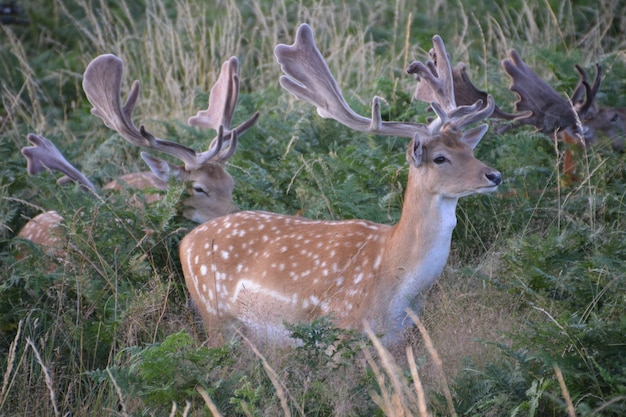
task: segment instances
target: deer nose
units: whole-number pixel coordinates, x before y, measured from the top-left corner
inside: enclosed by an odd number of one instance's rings
[[[486,173],[486,178],[490,181],[495,185],[499,185],[502,181],[501,174],[500,172],[493,170],[491,170]]]

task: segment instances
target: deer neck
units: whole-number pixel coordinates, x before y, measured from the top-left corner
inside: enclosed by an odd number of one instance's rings
[[[392,317],[404,316],[404,310],[409,306],[419,311],[421,300],[421,295],[431,287],[443,270],[448,258],[453,230],[456,225],[456,208],[459,197],[446,197],[430,191],[415,173],[411,173],[405,195],[405,202],[400,221],[392,228],[384,257],[385,271],[390,271],[390,279],[387,283],[392,300],[390,305]]]
[[[450,198],[439,195],[410,196],[408,192],[401,218],[392,231],[388,248],[387,258],[395,265],[398,270],[410,275],[423,264],[427,264],[434,274],[438,276],[446,263],[450,248],[452,233],[456,224],[456,216],[455,212],[458,198]]]

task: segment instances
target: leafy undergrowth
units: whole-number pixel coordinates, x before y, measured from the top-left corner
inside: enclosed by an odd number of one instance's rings
[[[297,415],[318,416],[405,415],[516,416],[618,416],[626,414],[626,244],[626,157],[597,146],[579,157],[579,182],[567,186],[557,174],[562,146],[526,129],[497,136],[492,128],[475,151],[480,160],[502,171],[504,181],[497,194],[467,197],[460,202],[450,261],[420,315],[424,327],[407,333],[408,346],[387,352],[373,335],[362,335],[333,327],[331,318],[291,325],[295,346],[256,346],[241,334],[220,344],[209,340],[189,305],[177,253],[178,242],[194,225],[178,215],[185,189],[172,185],[160,203],[138,210],[127,194],[90,197],[73,186],[59,187],[51,174],[28,178],[20,150],[29,131],[48,137],[98,185],[126,172],[143,169],[138,152],[91,115],[80,85],[80,74],[94,55],[110,51],[125,58],[124,92],[132,79],[140,78],[143,88],[135,119],[154,133],[200,149],[207,146],[212,135],[182,125],[185,119],[207,105],[208,91],[223,58],[236,54],[241,60],[241,94],[235,122],[260,109],[259,124],[243,136],[228,169],[236,180],[235,201],[242,209],[259,209],[323,219],[363,218],[392,225],[399,217],[406,181],[405,140],[356,133],[314,114],[313,110],[280,90],[272,48],[278,42],[290,42],[297,23],[309,20],[351,107],[367,115],[371,96],[382,96],[385,120],[426,121],[425,105],[411,102],[414,80],[403,73],[408,61],[425,57],[434,33],[442,34],[454,62],[463,60],[480,88],[489,90],[503,108],[511,109],[513,100],[498,64],[512,46],[564,95],[572,92],[577,80],[572,64],[601,62],[606,68],[599,103],[620,106],[626,105],[623,23],[611,2],[572,4],[472,2],[441,4],[440,10],[415,10],[402,2],[307,5],[264,1],[248,3],[147,0],[143,2],[24,2],[31,25],[3,27],[0,72],[3,106],[0,110],[0,352],[0,415],[208,415],[218,409],[225,416]],[[16,235],[27,220],[44,210],[56,210],[64,217],[65,254],[53,256]]]

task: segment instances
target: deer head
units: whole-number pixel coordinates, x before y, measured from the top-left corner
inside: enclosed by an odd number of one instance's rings
[[[121,86],[123,71],[123,62],[113,55],[100,55],[91,62],[84,73],[83,86],[88,98],[94,107],[91,112],[99,117],[109,126],[132,144],[159,151],[181,159],[185,165],[176,165],[144,152],[140,154],[152,171],[126,174],[102,188],[108,190],[122,188],[122,184],[135,189],[155,188],[165,190],[170,176],[189,185],[189,197],[183,201],[183,215],[191,220],[200,223],[238,210],[232,201],[234,181],[225,169],[225,162],[234,154],[237,144],[237,138],[252,126],[258,118],[258,113],[232,130],[231,123],[239,93],[238,59],[233,56],[223,64],[221,72],[210,93],[208,109],[199,112],[188,120],[189,125],[215,129],[218,133],[206,152],[197,153],[192,149],[177,143],[156,138],[142,126],[138,130],[132,122],[132,115],[139,92],[139,82],[135,81],[125,105],[121,105]],[[96,187],[78,170],[68,162],[52,142],[40,135],[29,134],[28,139],[34,146],[22,148],[22,152],[27,160],[27,170],[31,176],[47,170],[56,171],[66,174],[57,181],[62,184],[73,180],[92,193],[97,193]],[[61,218],[56,212],[45,212],[30,221],[20,232],[21,236],[40,244],[56,248],[59,244],[59,236],[64,236],[60,228]],[[145,195],[145,201],[149,203],[160,199],[160,194]]]
[[[192,220],[200,223],[235,210],[232,204],[233,179],[224,169],[225,162],[236,150],[237,138],[255,124],[260,113],[255,113],[252,117],[235,128],[231,129],[231,124],[239,92],[238,60],[234,56],[224,63],[217,81],[211,89],[208,109],[199,112],[188,120],[189,125],[215,129],[218,133],[205,152],[198,152],[181,144],[157,138],[146,130],[142,124],[139,129],[133,124],[132,115],[139,93],[140,85],[138,80],[134,82],[125,104],[121,105],[121,85],[123,73],[123,62],[113,55],[107,54],[95,58],[88,66],[84,74],[83,87],[87,97],[93,106],[92,113],[101,118],[108,127],[116,131],[125,139],[134,145],[158,151],[170,155],[183,161],[183,165],[175,165],[145,153],[141,155],[157,177],[166,183],[170,176],[189,184],[190,197],[183,202],[186,208],[183,214]]]
[[[588,129],[590,139],[589,144],[593,145],[598,138],[603,136],[608,138],[613,150],[623,153],[626,139],[626,108],[600,107],[586,116],[583,122]]]
[[[190,232],[180,243],[180,257],[188,289],[210,332],[218,331],[231,324],[242,324],[254,335],[270,341],[284,341],[286,333],[282,323],[308,321],[322,315],[331,315],[339,326],[361,329],[365,321],[391,345],[402,339],[407,307],[419,308],[422,297],[442,272],[449,253],[452,231],[456,224],[455,208],[459,198],[470,194],[493,192],[501,182],[501,174],[475,158],[472,151],[487,130],[487,125],[466,129],[471,124],[489,117],[494,107],[493,99],[488,95],[486,107],[480,101],[470,106],[456,106],[449,61],[441,58],[435,63],[412,63],[408,70],[434,91],[431,104],[438,118],[428,125],[415,123],[381,121],[378,97],[373,99],[371,117],[360,116],[349,107],[314,41],[311,28],[304,23],[298,29],[294,45],[276,45],[275,55],[285,75],[280,78],[280,85],[298,98],[316,106],[319,114],[358,131],[410,138],[406,152],[409,174],[401,220],[394,226],[375,224],[365,220],[320,221],[263,212],[240,212],[207,222]],[[447,58],[442,40],[437,36],[432,39],[438,56]]]

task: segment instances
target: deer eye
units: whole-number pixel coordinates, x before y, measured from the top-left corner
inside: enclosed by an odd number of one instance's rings
[[[198,186],[194,186],[193,189],[196,194],[204,194],[208,196],[209,195],[208,191],[204,190],[202,187]]]
[[[443,163],[449,160],[446,157],[442,156],[438,156],[433,159],[433,162],[438,165]]]

